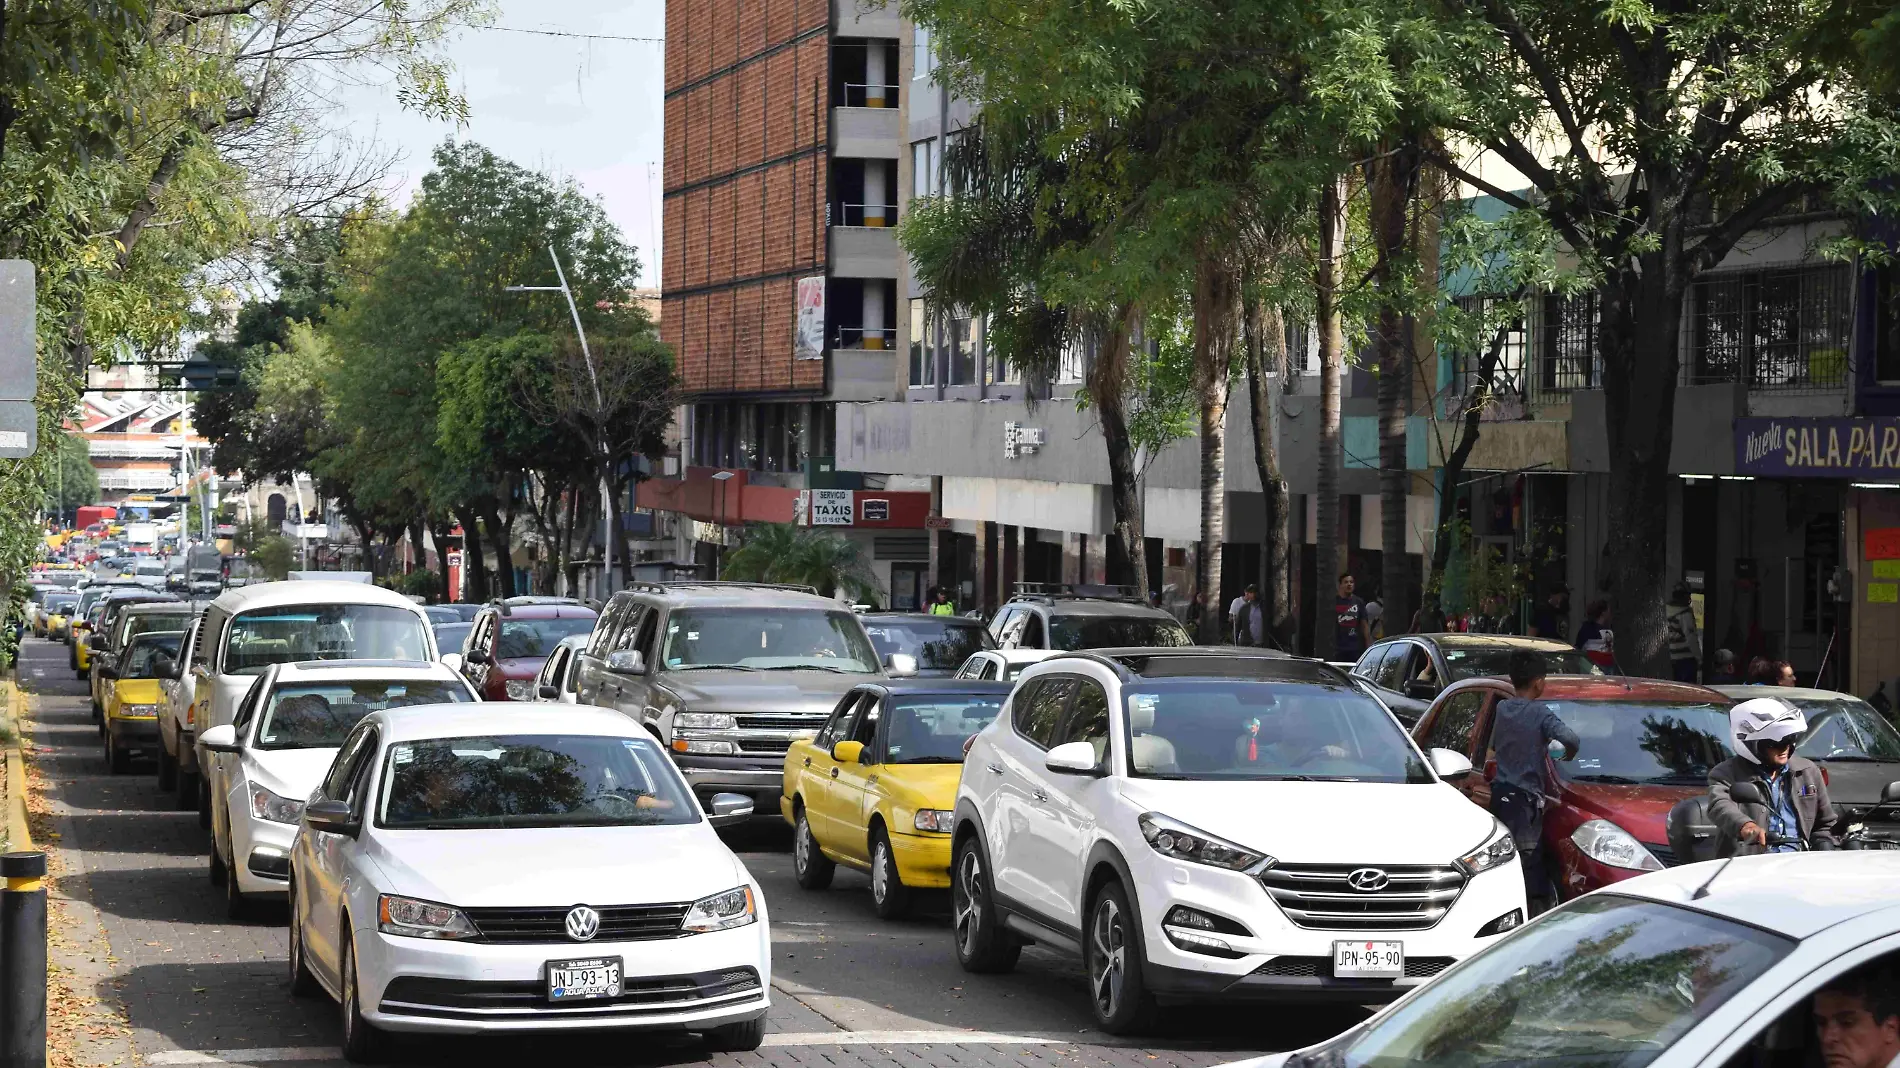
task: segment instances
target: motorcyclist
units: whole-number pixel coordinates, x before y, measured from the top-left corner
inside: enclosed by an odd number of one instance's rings
[[[1816,763],[1793,753],[1808,729],[1804,714],[1798,708],[1776,697],[1759,697],[1740,702],[1731,709],[1729,742],[1736,755],[1710,769],[1708,814],[1716,829],[1721,856],[1836,848],[1839,813],[1831,804],[1825,779]],[[1763,803],[1737,801],[1733,795],[1736,785],[1753,783]]]

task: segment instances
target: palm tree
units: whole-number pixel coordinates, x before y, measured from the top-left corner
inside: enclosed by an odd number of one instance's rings
[[[830,597],[842,591],[855,601],[868,602],[881,598],[883,591],[862,548],[839,533],[787,524],[758,524],[748,528],[742,545],[727,559],[722,577],[739,580],[811,585],[820,595]]]

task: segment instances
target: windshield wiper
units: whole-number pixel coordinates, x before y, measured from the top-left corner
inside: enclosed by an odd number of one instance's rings
[[[1864,755],[1850,755],[1844,754],[1813,758],[1826,762],[1867,762],[1880,763],[1895,762],[1890,759],[1885,759]]]
[[[1575,781],[1605,784],[1630,785],[1643,784],[1640,780],[1619,775],[1605,774],[1585,774],[1570,776]]]
[[[756,671],[761,669],[744,665],[730,664],[689,664],[669,668],[670,671],[713,670],[746,671]]]
[[[855,671],[839,667],[810,664],[803,664],[799,665],[776,665],[754,670],[777,671],[818,670],[842,674],[858,674],[867,672]]]

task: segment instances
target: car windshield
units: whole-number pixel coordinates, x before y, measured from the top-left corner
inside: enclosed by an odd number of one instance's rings
[[[903,654],[915,657],[921,669],[954,669],[975,652],[993,647],[994,643],[986,629],[976,621],[958,621],[943,616],[941,622],[933,619],[890,619],[867,617],[863,621],[866,632],[880,657]]]
[[[1505,644],[1465,646],[1441,641],[1441,647],[1451,683],[1476,677],[1509,676],[1511,657],[1525,647]],[[1603,670],[1578,649],[1537,649],[1547,673],[1554,675],[1603,675]]]
[[[1562,1064],[1569,1068],[1639,1068],[1665,1053],[1676,1040],[1790,952],[1793,941],[1702,912],[1615,895],[1582,897],[1483,951],[1309,1061],[1362,1068],[1440,1065],[1452,1068]]]
[[[887,738],[885,762],[891,764],[962,763],[964,743],[996,718],[1006,694],[982,694],[978,695],[940,695],[896,699],[887,713]]]
[[[675,670],[720,668],[766,670],[811,668],[866,675],[878,670],[879,659],[855,616],[847,612],[810,609],[703,608],[675,610],[667,619],[663,655],[665,668]]]
[[[463,647],[466,638],[473,628],[473,623],[437,623],[433,627],[438,649],[444,652],[459,652]]]
[[[1580,747],[1574,760],[1554,762],[1560,776],[1568,780],[1588,783],[1705,786],[1710,768],[1728,757],[1728,708],[1716,704],[1676,702],[1557,701],[1544,703],[1579,735]]]
[[[70,611],[78,602],[78,597],[69,594],[67,595],[57,595],[48,597],[46,604],[50,612],[63,613]]]
[[[1146,616],[1058,615],[1050,618],[1051,648],[1067,651],[1124,647],[1175,647],[1193,644],[1182,625],[1172,619]]]
[[[699,806],[678,778],[664,752],[649,739],[605,736],[523,735],[442,739],[396,743],[389,746],[378,822],[382,827],[433,829],[667,825],[699,822]]]
[[[130,639],[144,633],[156,631],[181,631],[190,618],[183,613],[179,612],[133,612],[128,615],[124,623],[126,640]]]
[[[1808,722],[1807,735],[1798,748],[1798,754],[1813,760],[1860,762],[1900,761],[1900,733],[1870,706],[1856,698],[1843,696],[1835,699],[1794,699],[1790,702],[1802,710]]]
[[[163,632],[152,631],[141,634],[130,642],[127,648],[120,673],[121,679],[152,679],[160,677],[156,669],[156,660],[162,656],[176,661],[183,631]]]
[[[1149,680],[1124,691],[1128,748],[1135,776],[1173,779],[1366,781],[1392,783],[1431,783],[1436,781],[1394,719],[1374,700],[1347,686],[1236,679]]]
[[[533,658],[544,659],[566,636],[590,634],[596,623],[594,616],[551,619],[502,619],[497,644],[496,656],[500,659]]]
[[[428,659],[428,649],[423,618],[418,612],[391,606],[351,604],[322,604],[258,609],[237,614],[230,625],[223,658],[224,674],[258,674],[273,663],[344,659]]]
[[[137,564],[136,573],[141,576],[161,576],[165,574],[165,567],[163,563],[152,562]]]
[[[467,687],[453,681],[440,679],[342,680],[284,685],[270,692],[253,742],[257,749],[276,750],[338,747],[358,721],[367,714],[387,708],[474,701]]]

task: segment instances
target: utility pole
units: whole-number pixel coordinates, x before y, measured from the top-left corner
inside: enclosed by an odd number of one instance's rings
[[[597,461],[600,466],[600,492],[602,507],[603,562],[602,585],[603,601],[613,593],[614,552],[613,547],[614,514],[610,474],[612,460],[604,441],[605,419],[605,403],[578,310],[554,246],[550,243],[548,250],[559,280],[559,286],[506,286],[505,292],[560,292],[567,302],[588,373],[596,405],[597,422],[603,434],[597,448]]]

